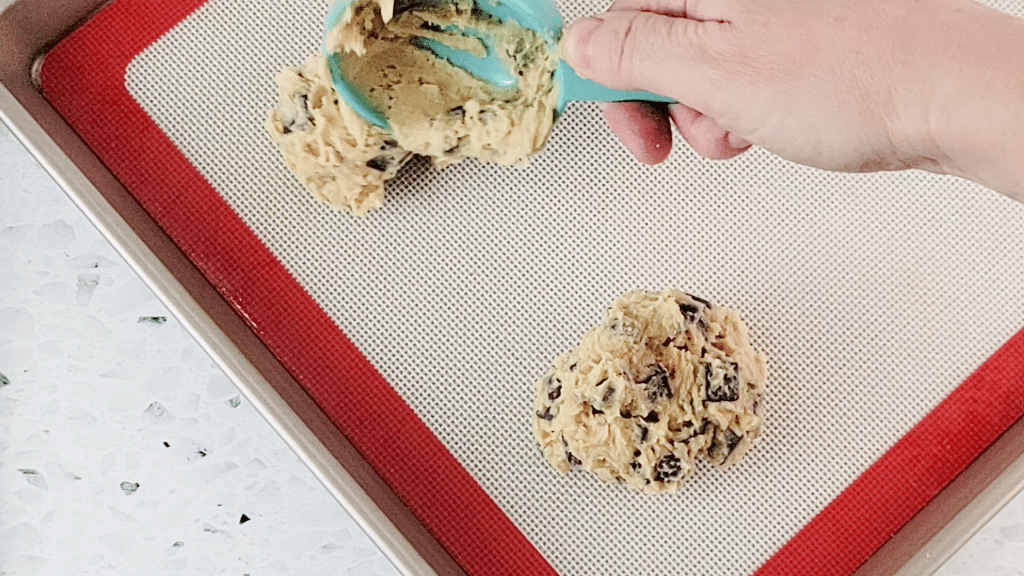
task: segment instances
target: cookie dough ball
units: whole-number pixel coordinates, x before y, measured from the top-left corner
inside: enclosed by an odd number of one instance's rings
[[[534,433],[546,459],[557,471],[586,470],[609,482],[621,482],[647,493],[677,492],[700,458],[720,467],[739,462],[757,437],[762,425],[762,401],[766,380],[765,357],[751,347],[747,328],[733,311],[679,291],[654,292],[630,292],[613,301],[602,324],[586,333],[576,349],[558,357],[545,375],[536,381]]]
[[[279,98],[266,123],[266,129],[281,151],[286,164],[317,199],[337,210],[346,209],[361,216],[383,204],[385,185],[412,156],[410,152],[400,147],[391,135],[367,123],[350,108],[340,103],[331,83],[326,58],[312,55],[301,68],[287,68],[276,76]]]

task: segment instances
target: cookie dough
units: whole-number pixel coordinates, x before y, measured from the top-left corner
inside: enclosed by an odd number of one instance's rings
[[[534,434],[547,461],[563,475],[572,470],[588,470],[606,482],[620,482],[647,493],[677,492],[700,458],[721,467],[741,460],[760,432],[766,377],[765,356],[751,348],[747,328],[734,311],[680,291],[653,292],[639,291],[625,294],[614,301],[607,311],[603,323],[586,333],[576,349],[557,358],[552,366],[535,384]]]
[[[498,23],[473,10],[473,0],[458,0],[425,10],[410,10],[394,16],[394,0],[357,0],[327,36],[327,49],[339,54],[348,81],[360,89],[374,106],[388,117],[392,129],[389,133],[367,123],[339,99],[331,83],[327,60],[321,55],[311,56],[302,68],[287,68],[276,77],[280,100],[270,113],[266,128],[280,148],[286,163],[315,197],[336,209],[348,209],[359,216],[382,205],[385,185],[413,154],[429,157],[436,168],[445,168],[469,158],[506,165],[516,165],[543,148],[556,117],[557,91],[552,78],[558,61],[546,39],[513,23]],[[483,57],[488,51],[483,42],[463,30],[474,30],[493,39],[495,51],[518,81],[518,87],[500,88],[475,78],[416,44],[419,38],[429,38]]]

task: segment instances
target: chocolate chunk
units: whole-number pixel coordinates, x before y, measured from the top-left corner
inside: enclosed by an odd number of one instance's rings
[[[701,313],[701,309],[697,306],[686,303],[679,303],[679,309],[684,318],[689,322],[696,322]]]
[[[662,399],[672,398],[672,392],[667,371],[662,365],[657,364],[652,374],[645,379],[642,383],[647,390],[648,400],[652,402]]]
[[[559,379],[555,378],[549,373],[544,377],[543,382],[544,389],[546,390],[548,399],[553,402],[561,396],[561,383]]]
[[[705,397],[708,402],[731,402],[739,399],[740,385],[740,379],[738,373],[738,365],[732,362],[720,364],[716,367],[713,362],[703,362],[701,366],[705,387]]]
[[[688,295],[696,304],[679,302],[678,305],[683,318],[690,323],[695,323],[702,332],[706,331],[707,327],[705,317],[705,311],[713,305],[709,302],[701,298],[690,295]]]
[[[726,429],[720,434],[716,434],[713,439],[710,447],[708,453],[713,461],[724,462],[736,449],[744,437],[737,434],[730,429]]]
[[[423,21],[419,27],[424,30],[442,34],[446,33],[445,28],[438,24],[434,22],[428,21]]]
[[[572,469],[578,469],[582,467],[583,463],[580,459],[567,450],[565,452],[567,462]]]
[[[602,398],[602,403],[607,404],[614,396],[616,391],[613,387],[609,387],[604,394]]]
[[[569,448],[568,443],[563,435],[561,439],[566,460],[570,467],[570,469],[579,469],[583,467],[583,462],[570,451]]]
[[[692,294],[687,294],[690,298],[699,303],[703,305],[707,308],[713,307],[713,304],[709,301],[700,297],[696,296]]]
[[[732,453],[736,448],[742,439],[742,436],[737,434],[730,429],[725,429],[725,440],[727,455]]]
[[[670,453],[661,458],[655,466],[654,481],[659,482],[669,482],[679,480],[682,476],[683,469],[680,459],[675,455]]]
[[[382,172],[386,172],[390,165],[390,159],[386,156],[382,155],[373,158],[366,163],[366,167]]]

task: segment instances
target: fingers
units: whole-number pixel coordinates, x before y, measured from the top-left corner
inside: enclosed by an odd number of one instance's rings
[[[728,132],[722,128],[711,118],[683,105],[672,105],[669,109],[670,116],[684,139],[697,153],[709,159],[718,160],[730,159],[741,154],[752,146],[749,142]]]
[[[650,103],[624,102],[604,105],[602,109],[608,125],[627,149],[631,153],[643,164],[653,165],[663,162],[671,150],[672,135],[668,114],[664,107]]]
[[[608,11],[645,11],[667,16],[700,20],[721,20],[720,16],[712,15],[713,11],[720,11],[716,5],[725,0],[615,0]]]
[[[708,55],[707,43],[715,43],[719,37],[715,26],[722,26],[717,22],[704,22],[639,11],[613,11],[595,17],[580,19],[565,30],[561,47],[562,57],[582,76],[609,87],[624,90],[644,90],[677,99],[699,108],[713,88],[711,69],[715,62]]]
[[[644,90],[671,97],[695,106],[702,105],[701,93],[708,94],[710,73],[707,43],[718,39],[714,28],[723,23],[702,11],[716,0],[616,0],[608,13],[578,21],[568,28],[563,37],[562,56],[580,75],[610,87],[627,90]],[[606,105],[603,109],[608,124],[630,152],[644,164],[656,164],[665,160],[671,149],[670,117],[686,142],[699,154],[710,159],[730,159],[750,149],[750,143],[724,130],[718,123],[689,106],[679,104],[670,106],[668,115],[663,106],[632,102]]]
[[[672,105],[667,112],[662,105],[637,102],[605,104],[602,108],[607,123],[629,152],[643,164],[654,165],[663,162],[670,153],[672,145],[672,133],[669,118],[675,124],[681,136],[699,155],[712,160],[724,160],[738,156],[751,147],[749,142],[723,129],[713,120],[690,108],[680,105]]]

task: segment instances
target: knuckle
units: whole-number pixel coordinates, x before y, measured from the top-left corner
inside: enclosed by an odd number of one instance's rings
[[[650,38],[646,37],[651,27],[646,14],[639,12],[624,11],[609,14],[601,31],[594,39],[597,48],[596,53],[601,55],[600,62],[595,62],[603,73],[600,75],[619,88],[629,88],[638,69],[642,68],[651,51]]]

